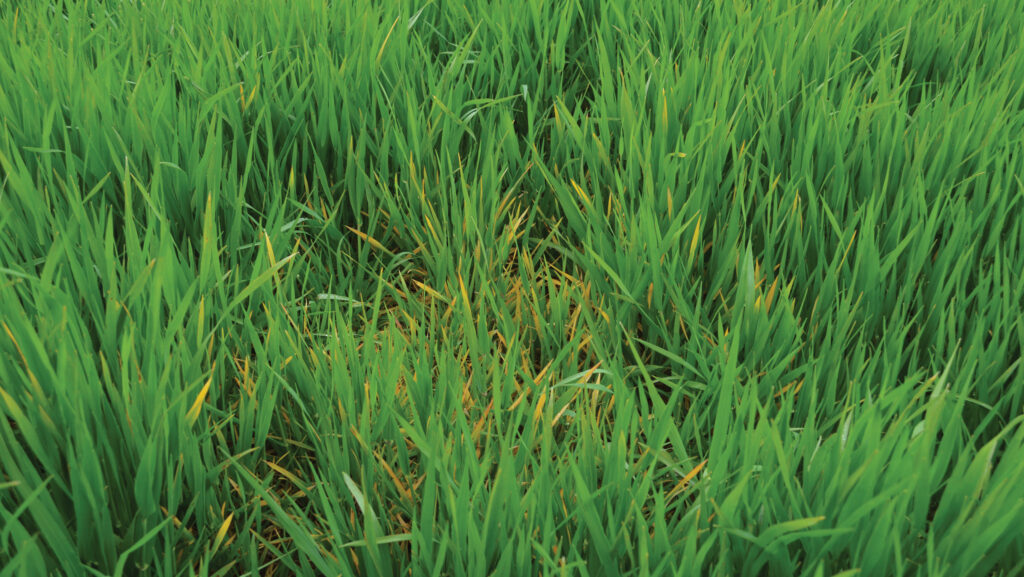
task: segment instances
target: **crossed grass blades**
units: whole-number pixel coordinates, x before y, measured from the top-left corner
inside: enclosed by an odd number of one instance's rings
[[[1024,568],[1023,279],[1024,6],[1016,0],[619,2],[610,0],[254,1],[2,0],[0,15],[0,575],[590,575],[1019,575]]]

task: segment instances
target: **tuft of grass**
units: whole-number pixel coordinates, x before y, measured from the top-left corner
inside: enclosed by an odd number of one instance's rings
[[[0,1],[0,576],[431,575],[801,575],[1017,575],[1024,571],[1024,275],[1024,9],[1018,0],[616,2],[611,0],[248,1]]]

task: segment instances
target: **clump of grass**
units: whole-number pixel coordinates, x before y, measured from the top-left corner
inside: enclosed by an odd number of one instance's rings
[[[841,575],[1018,575],[1024,568],[1024,372],[1024,234],[1021,138],[1024,131],[1024,9],[1015,0],[706,2],[490,1],[359,2],[206,0],[191,2],[0,2],[0,575]]]

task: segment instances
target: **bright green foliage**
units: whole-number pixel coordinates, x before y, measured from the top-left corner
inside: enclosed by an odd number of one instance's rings
[[[672,575],[1020,575],[1024,567],[1024,34],[1021,0],[395,0],[0,0],[0,576],[103,575],[667,576]]]

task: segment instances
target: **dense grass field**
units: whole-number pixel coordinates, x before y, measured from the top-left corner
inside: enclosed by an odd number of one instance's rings
[[[0,0],[0,576],[524,576],[853,575],[1016,576],[1024,572],[1024,9],[1019,0],[702,0],[631,2],[615,0]]]

